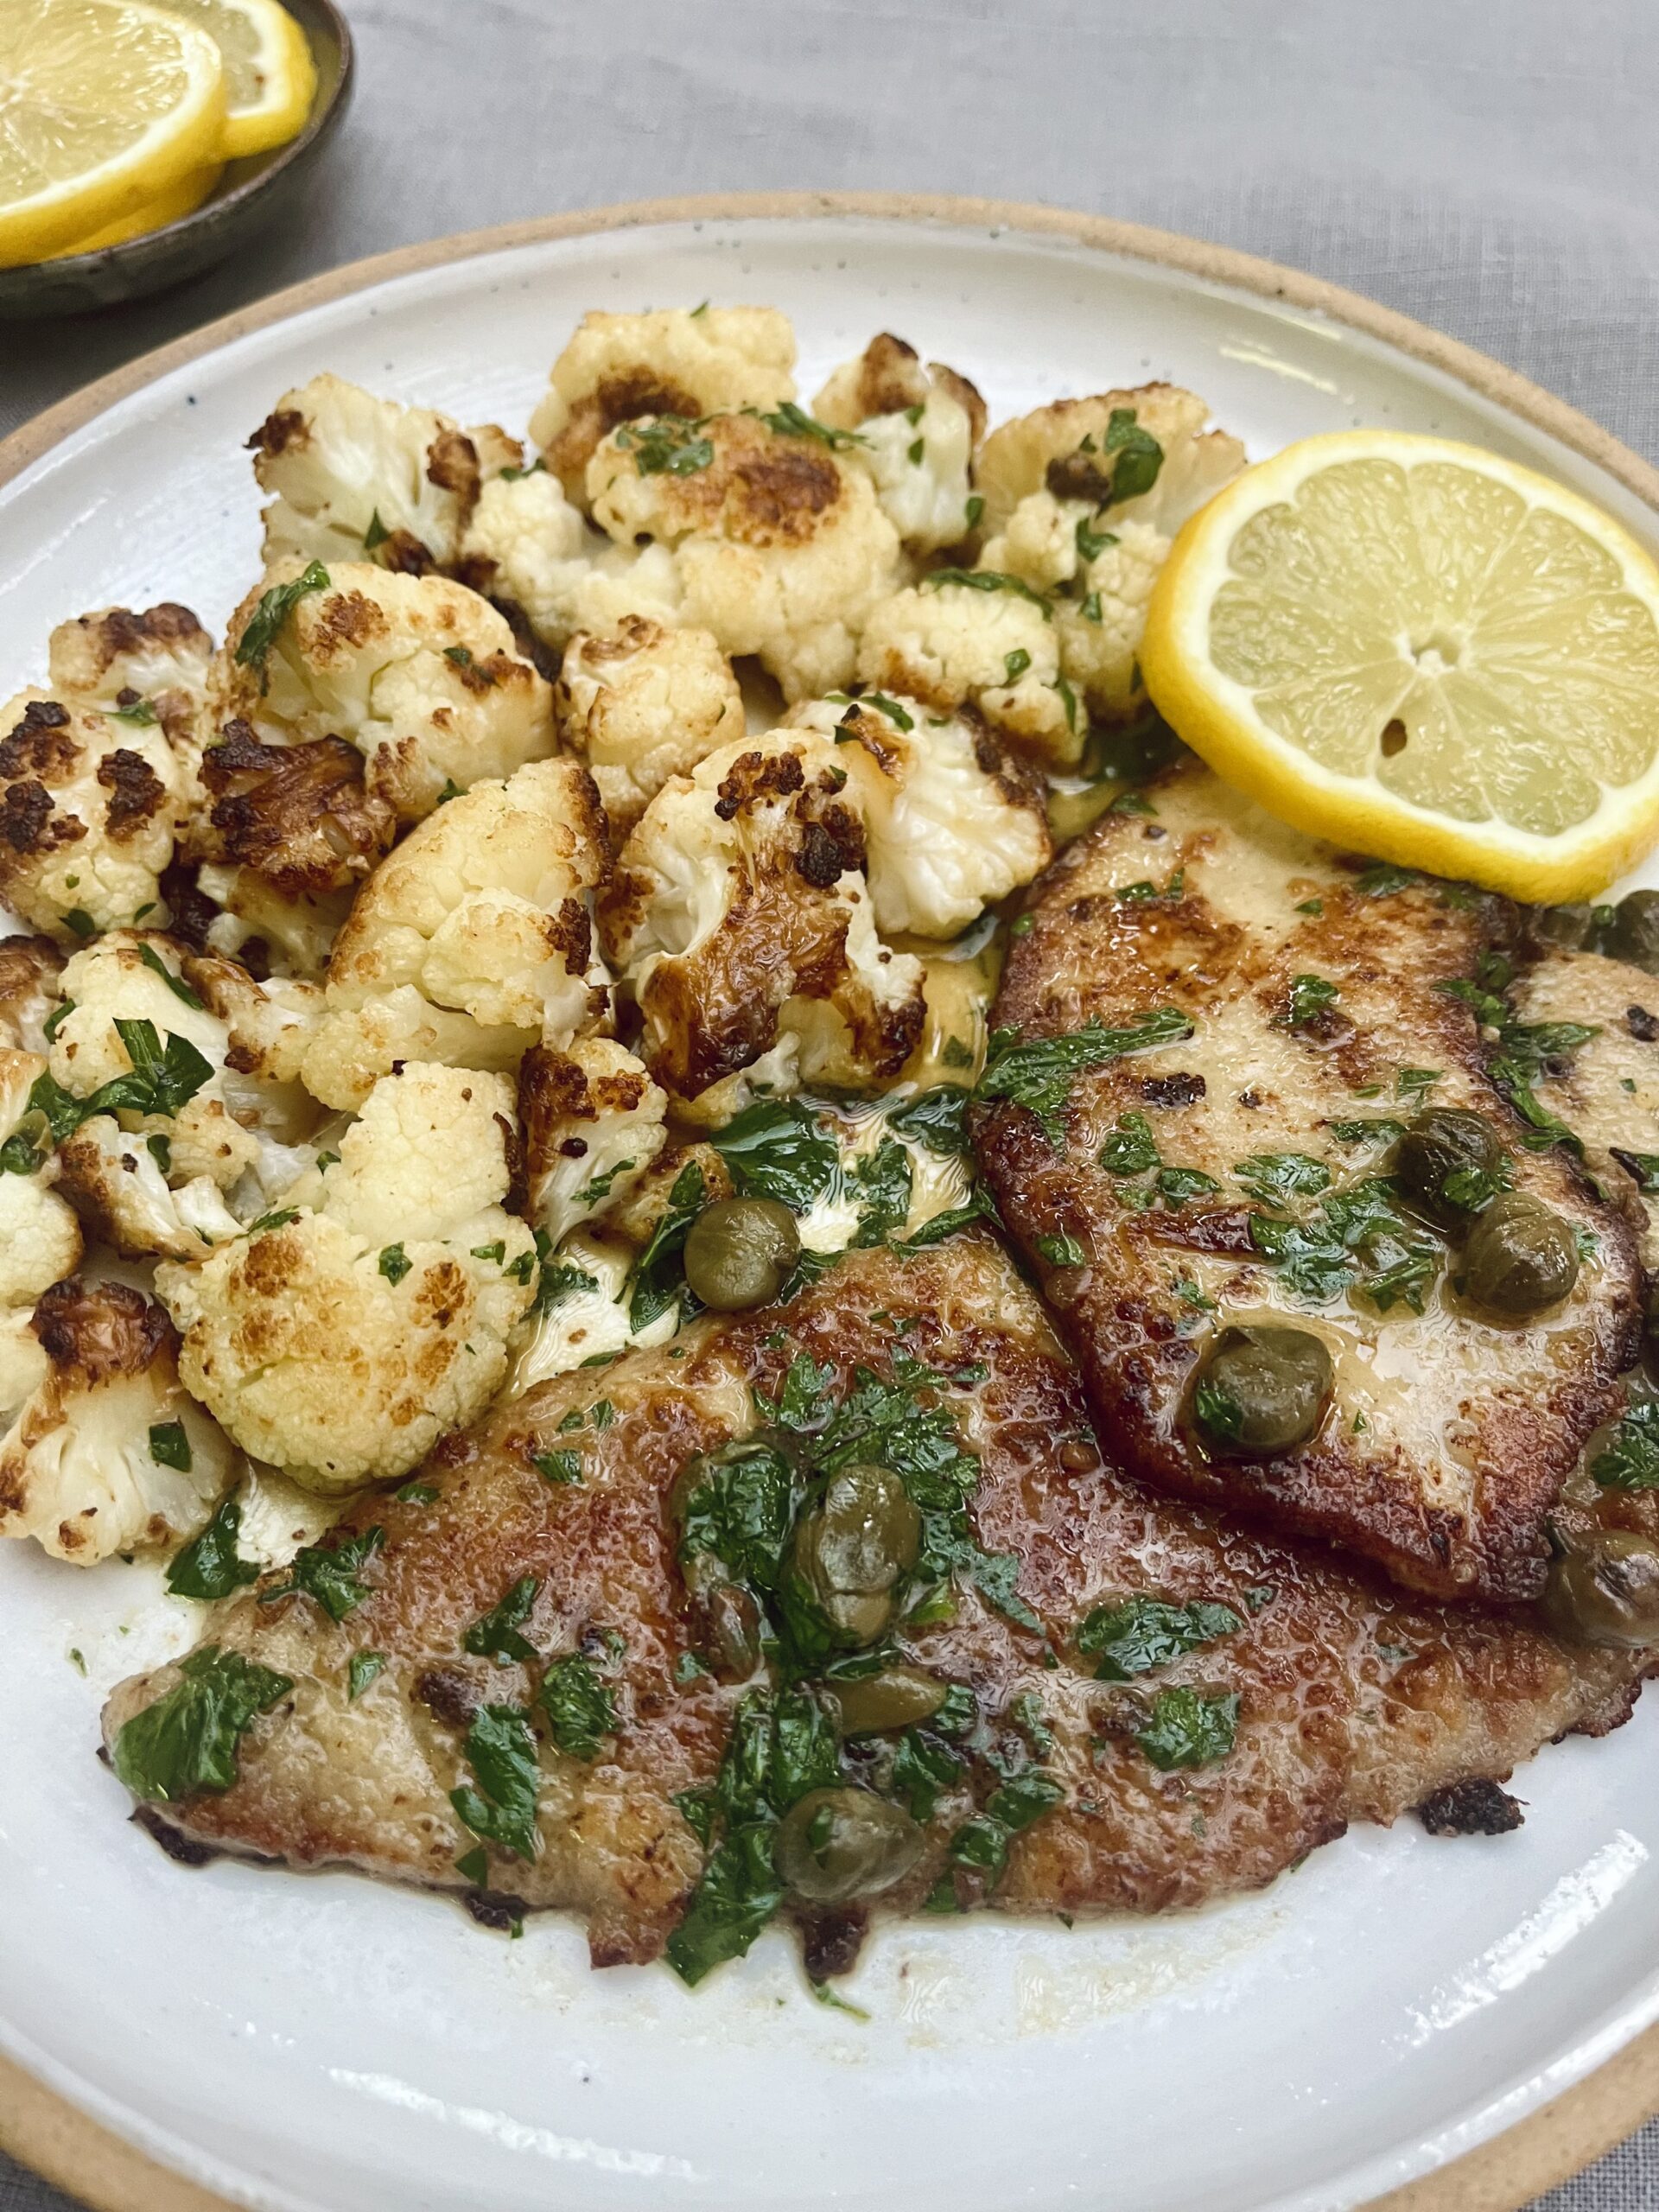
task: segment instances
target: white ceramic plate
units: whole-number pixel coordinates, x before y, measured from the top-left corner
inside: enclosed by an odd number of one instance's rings
[[[1578,2077],[1659,2013],[1659,1710],[1600,1745],[1570,1739],[1522,1774],[1528,1824],[1507,1839],[1433,1841],[1414,1823],[1351,1834],[1265,1894],[1186,1918],[1075,1929],[987,1920],[883,1932],[846,1990],[867,2020],[817,2005],[779,1934],[693,1996],[662,1968],[590,1974],[575,1928],[544,1918],[512,1944],[476,1929],[456,1905],[339,1874],[303,1878],[228,1863],[188,1873],[125,1821],[125,1795],[92,1758],[99,1700],[113,1681],[188,1636],[144,1566],[81,1573],[10,1545],[0,1559],[0,2046],[89,2112],[238,2203],[291,2212],[614,2212],[632,2207],[904,2207],[906,2212],[996,2212],[1064,2203],[1134,2212],[1330,2212],[1361,2202],[1490,2134]],[[40,677],[49,626],[90,606],[178,597],[220,623],[257,569],[256,492],[241,443],[282,390],[326,366],[386,392],[521,429],[557,347],[582,309],[715,301],[777,302],[796,321],[808,395],[822,372],[887,327],[975,377],[998,416],[1051,397],[1163,376],[1198,390],[1257,455],[1300,435],[1372,422],[1471,439],[1547,470],[1602,500],[1652,544],[1656,518],[1610,474],[1434,368],[1319,315],[1053,238],[841,217],[679,223],[539,243],[412,274],[257,331],[137,391],[69,436],[0,493],[0,686]]]

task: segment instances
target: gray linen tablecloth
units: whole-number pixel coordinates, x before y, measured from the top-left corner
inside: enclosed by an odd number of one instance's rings
[[[1154,8],[1109,0],[800,0],[788,9],[742,0],[346,0],[361,50],[358,105],[322,168],[309,209],[256,253],[166,299],[97,318],[7,331],[0,343],[0,431],[132,355],[278,286],[352,258],[433,235],[572,207],[689,192],[814,187],[916,189],[1040,200],[1142,220],[1250,250],[1340,281],[1471,342],[1579,405],[1649,458],[1659,461],[1659,382],[1650,366],[1659,309],[1659,6],[1644,0],[1164,0]],[[1544,2202],[1549,2212],[1659,2212],[1659,2124]],[[0,2155],[0,2212],[75,2211]]]

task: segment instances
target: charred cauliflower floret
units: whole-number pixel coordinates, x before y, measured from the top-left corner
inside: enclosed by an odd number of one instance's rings
[[[20,935],[0,939],[0,1046],[32,1052],[44,1052],[48,1043],[44,1026],[60,1001],[59,980],[65,956],[49,938]]]
[[[503,1207],[512,1180],[508,1142],[516,1139],[512,1085],[499,1076],[414,1064],[375,1085],[360,1117],[340,1140],[338,1160],[320,1160],[247,1235],[194,1266],[162,1263],[156,1285],[183,1337],[179,1368],[187,1385],[245,1450],[316,1492],[331,1496],[407,1473],[445,1432],[476,1419],[505,1381],[509,1337],[534,1300],[537,1252],[530,1230]]]
[[[856,671],[861,682],[881,691],[913,697],[940,715],[972,704],[989,725],[1041,760],[1058,765],[1076,762],[1088,737],[1086,711],[1061,671],[1058,632],[1043,596],[1021,579],[992,570],[938,569],[916,588],[899,591],[872,612],[861,644]]]
[[[555,1247],[572,1228],[624,1200],[657,1157],[665,1141],[666,1096],[639,1059],[613,1039],[597,1037],[575,1040],[564,1052],[536,1046],[525,1056],[519,1071],[518,1097],[531,1216]]]
[[[41,1355],[37,1380],[0,1446],[0,1536],[34,1537],[53,1556],[87,1567],[117,1553],[175,1545],[198,1534],[232,1479],[237,1458],[218,1425],[187,1395],[179,1380],[176,1334],[162,1306],[124,1284],[70,1278],[45,1291],[29,1325]]]
[[[385,568],[417,575],[454,563],[485,477],[523,462],[522,447],[493,424],[467,430],[441,413],[384,398],[326,372],[287,394],[249,442],[259,484],[275,497],[264,512],[264,558],[269,566],[290,556],[345,563],[372,558]]]
[[[623,314],[589,312],[552,366],[550,388],[531,417],[531,434],[573,500],[583,499],[588,462],[602,439],[624,423],[652,416],[676,416],[690,421],[719,411],[772,407],[794,397],[795,339],[788,319],[775,308],[718,308]]]
[[[728,655],[758,655],[791,700],[835,689],[851,677],[860,633],[872,608],[899,585],[901,572],[898,534],[877,502],[872,478],[829,442],[846,434],[817,431],[798,410],[795,416],[723,415],[694,425],[668,416],[620,427],[595,452],[587,475],[596,521],[620,543],[647,537],[674,550],[683,594],[681,620],[711,632]]]
[[[671,775],[689,773],[707,754],[745,735],[742,697],[729,663],[709,632],[697,629],[669,630],[642,617],[630,616],[611,635],[573,637],[565,652],[555,697],[556,717],[563,746],[583,758],[594,776],[613,836],[624,836]]]
[[[368,798],[389,807],[400,823],[422,820],[447,793],[502,775],[553,750],[550,693],[545,680],[518,653],[506,620],[474,592],[447,578],[393,575],[365,563],[302,565],[293,560],[277,564],[238,609],[215,667],[214,702],[219,722],[243,721],[267,745],[282,747],[345,740],[363,757]]]
[[[579,509],[566,499],[556,476],[539,470],[517,477],[500,476],[486,482],[465,537],[458,573],[473,588],[517,611],[541,644],[559,653],[577,632],[605,632],[634,614],[669,626],[677,620],[682,590],[674,556],[663,546],[620,546],[588,524]]]
[[[33,690],[20,694],[0,711],[0,900],[60,944],[72,945],[104,929],[165,915],[159,878],[172,857],[181,806],[181,769],[159,721],[131,721],[70,698],[67,702]]]
[[[201,720],[213,658],[213,640],[189,608],[165,601],[140,613],[118,607],[99,610],[57,626],[49,640],[48,676],[54,696],[68,696],[111,714],[124,728],[158,725],[185,760],[193,760],[200,745]]]
[[[165,936],[115,931],[68,961],[60,982],[68,1010],[56,1024],[50,1046],[49,1074],[68,1103],[60,1109],[59,1160],[61,1190],[95,1232],[128,1255],[194,1256],[212,1243],[238,1233],[239,1224],[223,1197],[259,1159],[259,1137],[234,1117],[226,1100],[223,1069],[230,1042],[227,1029],[181,977],[186,949]]]
[[[940,938],[954,937],[989,905],[1039,875],[1052,856],[1043,780],[1029,766],[1013,758],[970,707],[945,716],[932,715],[920,701],[882,694],[849,705],[824,700],[795,708],[786,718],[790,726],[814,728],[835,744],[860,796],[867,848],[869,890],[880,930]]]
[[[402,1059],[442,1061],[467,1067],[512,1068],[532,1042],[566,1043],[607,1011],[605,985],[594,978],[591,919],[586,896],[608,870],[604,822],[591,778],[578,762],[563,758],[530,765],[506,782],[477,785],[423,823],[383,863],[359,894],[331,956],[323,1013],[301,1062],[303,1081],[315,1096],[335,1108],[359,1105],[376,1081]]]
[[[814,401],[814,415],[823,425],[859,434],[855,453],[871,474],[881,504],[909,552],[925,554],[962,543],[973,526],[969,506],[974,449],[985,433],[987,410],[974,385],[943,364],[923,365],[914,348],[888,333],[874,337],[862,355],[836,370]]]
[[[606,946],[643,1015],[642,1057],[658,1082],[683,1102],[771,1056],[770,1077],[779,1089],[810,1078],[859,1087],[897,1073],[914,1045],[924,1017],[920,962],[881,945],[863,872],[867,852],[858,795],[836,745],[808,732],[783,731],[725,747],[659,791],[625,846],[599,911]]]
[[[54,1188],[59,1167],[30,1096],[48,1065],[41,1055],[0,1046],[0,1313],[27,1313],[47,1287],[70,1274],[81,1257],[82,1240],[78,1217]],[[4,1385],[0,1383],[0,1408],[10,1403]]]
[[[981,556],[984,568],[1014,575],[1051,598],[1063,674],[1098,715],[1122,718],[1140,708],[1136,663],[1150,594],[1179,526],[1244,467],[1244,447],[1225,432],[1203,430],[1209,410],[1195,395],[1166,385],[1052,404],[1001,428],[986,442],[980,466],[990,536]]]

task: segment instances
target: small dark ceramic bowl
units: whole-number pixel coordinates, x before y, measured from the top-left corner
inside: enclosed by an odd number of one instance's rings
[[[229,162],[213,194],[196,211],[163,227],[98,251],[0,270],[0,321],[67,315],[115,306],[163,289],[200,273],[250,241],[291,207],[323,148],[345,116],[352,95],[353,50],[346,21],[331,0],[283,0],[309,41],[318,79],[311,111],[300,134],[281,148]]]

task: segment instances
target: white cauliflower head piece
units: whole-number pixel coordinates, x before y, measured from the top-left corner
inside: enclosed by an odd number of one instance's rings
[[[305,1174],[246,1235],[192,1267],[163,1262],[156,1282],[183,1337],[179,1368],[186,1384],[244,1448],[313,1491],[331,1496],[407,1473],[444,1433],[476,1419],[505,1381],[510,1336],[534,1300],[537,1255],[531,1231],[503,1205],[512,1179],[508,1143],[516,1137],[512,1086],[499,1076],[413,1063],[378,1084],[334,1159]]]
[[[519,1070],[518,1099],[531,1216],[555,1248],[570,1230],[621,1202],[663,1150],[667,1097],[639,1060],[613,1039],[596,1037],[575,1040],[564,1052],[536,1046],[526,1054]]]
[[[72,697],[65,702],[30,690],[0,709],[0,899],[33,927],[64,946],[84,941],[94,932],[144,918],[166,918],[160,880],[171,858],[182,807],[181,768],[160,721],[129,722]]]
[[[30,1328],[44,1356],[43,1369],[0,1446],[0,1536],[34,1537],[53,1556],[82,1566],[141,1548],[171,1547],[198,1534],[234,1478],[238,1458],[222,1432],[180,1384],[177,1337],[163,1308],[126,1284],[70,1278],[48,1288],[35,1307]]]
[[[419,825],[384,861],[360,893],[332,953],[323,1010],[302,1057],[302,1077],[314,1095],[336,1108],[359,1105],[376,1080],[400,1059],[441,1060],[474,1067],[512,1068],[534,1041],[564,1044],[608,1013],[607,992],[593,980],[593,937],[588,895],[608,871],[604,819],[591,778],[579,762],[563,757],[525,766],[507,781],[479,785]]]
[[[31,1103],[36,1083],[48,1072],[45,1058],[35,1053],[0,1046],[0,1311],[30,1308],[48,1287],[71,1273],[81,1259],[82,1237],[77,1216],[54,1188],[59,1169],[42,1115]]]
[[[863,871],[868,853],[857,791],[835,744],[808,731],[782,731],[724,747],[658,792],[623,849],[613,880],[599,904],[606,946],[644,1017],[641,1055],[658,1083],[685,1102],[788,1045],[786,1058],[776,1064],[779,1081],[817,1079],[857,1086],[895,1075],[913,1047],[924,1017],[920,962],[881,944]]]
[[[442,414],[381,397],[326,372],[284,395],[251,441],[261,488],[276,495],[264,512],[265,563],[287,559],[356,562],[372,556],[383,566],[414,575],[454,563],[485,475],[523,463],[523,448],[493,424],[467,430]]]
[[[158,725],[175,747],[190,760],[198,747],[213,654],[213,640],[190,608],[164,601],[139,613],[118,606],[95,611],[60,625],[50,633],[48,674],[54,696],[73,697],[113,715],[126,728]]]
[[[889,334],[880,334],[858,358],[836,370],[814,401],[814,416],[826,426],[858,433],[859,443],[851,449],[870,472],[881,504],[909,551],[920,555],[957,544],[969,537],[974,523],[972,470],[975,448],[985,433],[986,410],[982,397],[968,380],[940,363],[924,367],[913,347]]]
[[[693,310],[671,309],[626,314],[589,312],[553,365],[549,389],[531,419],[531,435],[574,500],[583,497],[586,466],[600,442],[620,423],[648,416],[673,416],[691,421],[718,411],[772,407],[794,397],[795,338],[788,319],[775,308],[703,307]]]
[[[860,794],[868,854],[868,877],[877,925],[884,933],[907,932],[942,938],[957,935],[987,906],[1036,878],[1052,855],[1042,778],[1005,747],[970,706],[940,716],[918,700],[874,693],[854,703],[828,700],[796,707],[786,718],[787,725],[814,728],[834,743]]]
[[[641,617],[628,617],[609,635],[578,634],[566,649],[554,697],[561,742],[585,760],[594,777],[613,836],[625,836],[671,775],[689,773],[707,754],[745,735],[742,697],[729,662],[709,632],[693,628],[671,630]]]
[[[447,792],[507,773],[553,751],[550,690],[545,680],[517,651],[508,622],[475,592],[445,577],[394,575],[364,563],[303,565],[292,561],[277,564],[238,608],[215,667],[215,705],[219,722],[242,721],[257,739],[276,747],[344,740],[363,756],[367,793],[405,824],[423,818]]]
[[[860,682],[882,692],[913,697],[941,715],[971,704],[991,727],[1021,748],[1055,766],[1080,759],[1087,736],[1087,712],[1061,670],[1058,638],[1051,610],[1041,594],[1019,576],[995,570],[940,569],[917,587],[899,590],[872,612],[861,644],[856,668]]]
[[[1000,428],[987,442],[981,461],[988,524],[994,531],[981,555],[984,569],[1010,573],[1050,599],[1064,678],[1103,719],[1122,719],[1144,705],[1136,662],[1150,595],[1178,529],[1244,467],[1242,442],[1219,430],[1204,431],[1208,407],[1191,392],[1156,385],[1053,404]]]
[[[500,605],[516,609],[540,643],[559,652],[578,632],[604,632],[635,615],[667,626],[677,620],[682,594],[673,555],[662,546],[620,546],[588,524],[580,510],[567,499],[556,476],[539,469],[522,475],[499,475],[486,483],[466,534],[457,573],[467,583]]]
[[[825,430],[797,410],[766,415],[724,415],[693,425],[668,417],[622,425],[596,449],[587,475],[596,521],[620,543],[647,538],[674,550],[682,591],[681,620],[711,632],[726,654],[758,656],[791,701],[836,689],[851,677],[861,631],[871,611],[901,580],[899,534],[880,508],[869,474],[836,448],[849,434]]]
[[[44,1052],[49,1041],[44,1027],[60,1002],[59,980],[65,956],[48,938],[18,934],[0,939],[0,1045],[32,1052]]]

